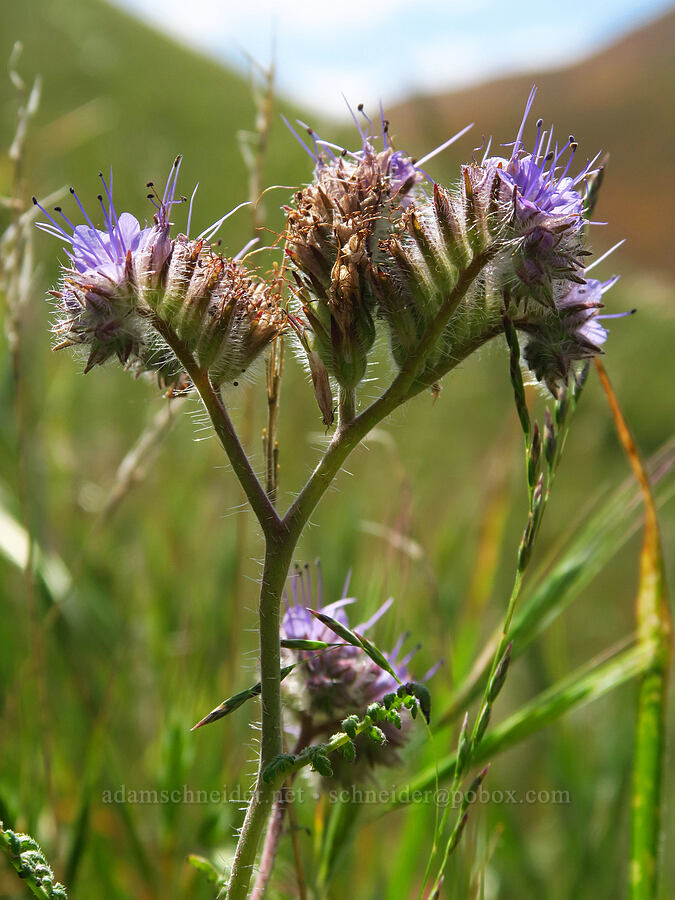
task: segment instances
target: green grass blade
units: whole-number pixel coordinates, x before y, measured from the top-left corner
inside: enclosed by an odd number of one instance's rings
[[[651,664],[651,651],[643,646],[634,646],[614,656],[609,661],[605,658],[591,662],[544,692],[485,735],[472,758],[472,765],[480,765],[555,721],[571,709],[583,706],[601,697],[615,688],[645,672]],[[401,791],[394,805],[407,804],[415,791],[425,791],[433,788],[436,780],[436,767],[429,767],[422,772]],[[438,777],[441,782],[454,776],[456,764],[456,754],[452,753],[438,761]]]
[[[613,414],[617,431],[643,495],[645,510],[644,536],[640,560],[640,577],[636,605],[638,642],[651,656],[651,661],[641,680],[638,693],[633,774],[631,816],[630,893],[632,900],[656,900],[658,895],[659,867],[658,854],[661,830],[661,812],[668,685],[672,646],[672,623],[668,602],[663,556],[655,505],[648,477],[631,433],[622,413],[610,382],[601,364],[597,362],[597,368]]]
[[[556,562],[551,566],[545,566],[535,578],[514,618],[510,633],[514,643],[514,657],[519,656],[536,637],[568,607],[636,531],[642,518],[638,510],[640,492],[631,478],[612,492],[592,515],[574,524],[570,531],[570,538],[562,551],[558,549]],[[447,725],[463,714],[470,702],[480,694],[501,634],[499,628],[485,646],[468,675],[458,686],[449,704],[437,719],[437,726]],[[675,440],[671,439],[650,459],[649,468],[656,485],[655,503],[660,506],[670,501],[675,491]]]

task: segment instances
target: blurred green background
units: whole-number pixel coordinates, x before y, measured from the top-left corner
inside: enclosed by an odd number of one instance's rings
[[[247,723],[253,707],[192,735],[188,728],[222,699],[256,680],[255,605],[262,541],[197,401],[188,400],[120,506],[104,516],[119,463],[165,403],[154,387],[110,365],[82,378],[82,362],[50,352],[49,309],[43,294],[57,279],[58,243],[41,234],[36,237],[35,291],[22,319],[21,402],[27,440],[20,453],[10,355],[4,341],[0,374],[0,526],[4,547],[0,565],[0,820],[36,835],[74,898],[210,897],[214,890],[184,860],[193,851],[226,865],[242,815],[238,803],[105,804],[105,790],[220,789],[251,784],[256,733]],[[412,666],[419,676],[439,657],[447,660],[430,685],[440,710],[504,611],[526,508],[520,437],[512,406],[507,357],[500,342],[478,353],[446,380],[439,400],[421,395],[382,427],[351,459],[320,506],[299,548],[298,563],[321,558],[325,601],[337,599],[348,569],[361,620],[392,594],[397,602],[374,633],[380,646],[390,646],[402,630],[424,645]],[[27,0],[0,5],[0,59],[7,60],[15,39],[25,44],[19,68],[26,80],[43,77],[42,102],[29,134],[21,178],[27,199],[72,183],[92,209],[99,170],[114,165],[117,207],[148,216],[145,182],[161,182],[177,152],[185,155],[180,184],[187,194],[199,180],[194,224],[201,229],[248,196],[248,177],[236,133],[253,128],[255,109],[248,82],[95,0]],[[538,110],[577,137],[584,152],[607,147],[612,155],[596,216],[611,223],[592,235],[598,253],[626,235],[630,242],[597,272],[624,274],[607,299],[612,311],[639,307],[634,319],[614,321],[605,362],[642,453],[652,455],[673,432],[674,272],[671,228],[675,130],[672,110],[675,16],[671,14],[584,63],[539,77]],[[477,808],[448,880],[447,896],[473,896],[465,883],[490,846],[484,897],[615,898],[625,894],[634,689],[633,684],[566,718],[498,759],[489,776],[491,789],[569,790],[571,804],[498,805]],[[500,717],[632,631],[639,539],[635,535],[514,667],[498,705]],[[428,97],[388,111],[397,146],[419,156],[473,119],[474,133],[430,164],[430,175],[447,184],[485,132],[512,140],[532,78],[528,75],[447,96]],[[575,420],[536,557],[543,562],[605,491],[629,475],[600,386],[593,374]],[[430,848],[434,809],[420,806],[367,825],[339,859],[330,897],[413,897]],[[315,463],[325,437],[308,379],[288,352],[282,392],[280,429],[281,505],[285,508]],[[311,178],[310,161],[280,121],[281,102],[273,117],[264,182],[289,187]],[[227,399],[259,469],[265,379],[251,387],[231,389]],[[53,573],[33,588],[7,556],[26,517]],[[445,728],[432,748],[420,741],[411,746],[400,769],[373,775],[382,785],[405,784],[418,767],[451,750],[456,734]],[[17,98],[7,78],[0,81],[0,195],[11,195],[12,170],[6,151],[14,134]],[[224,248],[237,251],[250,236],[250,215],[244,209],[222,227]],[[289,190],[280,187],[264,198],[270,244],[279,230]],[[290,849],[284,841],[271,896],[295,896]],[[298,811],[307,858],[327,812],[307,805]],[[0,898],[23,897],[20,881],[0,863]],[[389,370],[385,346],[362,397],[374,396]],[[673,503],[662,510],[663,538],[672,577]],[[348,125],[311,121],[332,139],[355,142]],[[675,892],[675,860],[666,857],[663,898]],[[666,802],[666,834],[675,835],[675,813]],[[666,798],[675,783],[666,766]]]

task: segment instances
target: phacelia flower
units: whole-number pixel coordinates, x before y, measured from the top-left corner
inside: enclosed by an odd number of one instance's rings
[[[315,163],[313,183],[296,193],[293,205],[287,208],[287,253],[293,264],[301,292],[305,316],[314,335],[315,347],[330,374],[344,387],[352,389],[364,378],[369,353],[375,338],[374,314],[376,302],[371,276],[372,264],[380,255],[381,242],[387,238],[403,211],[421,192],[420,185],[426,178],[419,166],[464,133],[465,129],[418,163],[401,151],[395,150],[388,135],[388,124],[382,115],[379,135],[360,105],[359,110],[368,126],[363,128],[352,112],[361,136],[361,149],[351,152],[319,138],[308,128],[314,149],[301,142]]]
[[[606,333],[598,320],[599,296],[610,285],[586,280],[589,192],[598,186],[597,158],[587,161],[579,173],[573,173],[577,143],[571,135],[561,148],[539,119],[532,152],[526,150],[523,136],[534,98],[533,88],[509,158],[489,155],[489,144],[480,163],[462,166],[458,186],[450,191],[435,183],[432,197],[416,197],[401,214],[370,272],[380,315],[388,324],[394,361],[400,367],[413,362],[425,335],[447,308],[452,312],[417,377],[418,386],[429,386],[492,337],[502,333],[501,315],[505,309],[527,338],[526,364],[552,389],[575,372],[578,363],[600,352]]]
[[[341,645],[323,652],[283,650],[284,664],[303,661],[282,683],[287,706],[292,712],[301,741],[307,743],[326,738],[338,730],[343,719],[354,714],[363,715],[369,704],[381,701],[385,694],[396,690],[398,685],[394,678],[378,666],[359,648],[349,645]],[[324,613],[346,627],[350,627],[345,608],[357,601],[347,596],[349,578],[345,584],[341,598],[323,606],[321,574],[318,569],[316,593],[312,588],[309,567],[292,575],[284,595],[286,608],[281,627],[281,638],[330,642],[339,641],[335,634],[311,614],[310,608]],[[406,741],[407,717],[400,731],[388,723],[380,724],[389,744],[375,749],[369,740],[357,738],[357,761],[360,753],[369,763],[395,763],[396,752]],[[412,680],[408,665],[417,648],[401,657],[405,634],[385,656],[403,684]],[[388,599],[370,618],[352,629],[360,634],[367,632],[391,607],[394,599]],[[436,665],[424,678],[429,678],[436,670]]]
[[[618,278],[614,277],[604,282],[590,278],[583,284],[573,284],[565,297],[558,301],[555,311],[543,310],[530,310],[528,315],[514,322],[524,336],[523,358],[537,379],[547,385],[552,393],[556,394],[560,386],[565,384],[570,373],[574,373],[575,366],[602,353],[608,333],[601,321],[606,319],[622,317],[625,313],[601,315],[603,294],[615,284]]]
[[[506,210],[511,206],[512,213],[508,220],[510,238],[520,241],[514,256],[516,280],[514,289],[520,296],[534,299],[552,306],[557,298],[567,293],[566,287],[560,292],[560,282],[566,280],[583,281],[584,238],[582,231],[588,223],[585,217],[589,182],[597,173],[595,166],[601,153],[588,160],[578,173],[573,172],[578,145],[572,134],[561,144],[554,138],[554,128],[545,131],[543,119],[537,119],[535,140],[531,153],[526,150],[523,136],[536,91],[533,87],[509,159],[497,156],[484,159],[481,169],[496,172],[499,181],[498,198]]]
[[[63,269],[62,286],[51,294],[59,301],[60,317],[54,328],[59,338],[58,346],[83,346],[88,352],[85,372],[113,357],[136,373],[154,372],[162,385],[185,388],[188,380],[162,334],[163,326],[172,329],[217,384],[236,380],[287,323],[281,306],[279,278],[268,283],[248,272],[238,256],[228,260],[215,252],[210,241],[227,215],[193,240],[183,234],[170,238],[172,209],[186,198],[175,199],[181,158],[176,158],[161,197],[154,192],[148,195],[156,209],[153,225],[143,228],[135,217],[127,212],[117,213],[113,200],[112,173],[109,183],[100,175],[105,194],[98,197],[105,228],[96,228],[74,190],[70,190],[87,224],[75,226],[59,206],[55,211],[62,221],[58,221],[33,198],[48,220],[37,226],[64,242],[70,263]],[[186,227],[189,235],[192,203]]]

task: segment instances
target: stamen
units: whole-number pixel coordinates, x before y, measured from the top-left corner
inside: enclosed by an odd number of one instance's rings
[[[590,271],[604,261],[614,252],[621,246],[625,243],[626,239],[624,238],[617,243],[589,265],[585,269],[586,273]]]
[[[126,256],[126,250],[119,226],[119,222],[113,202],[112,187],[112,168],[110,175],[111,179],[111,184],[109,189],[101,172],[99,172],[99,176],[104,186],[109,202],[109,220],[106,216],[111,243],[118,245],[121,256]],[[116,228],[113,228],[112,223],[113,218]]]
[[[465,134],[475,125],[471,123],[464,128],[419,160],[416,162],[416,167],[423,165],[451,145]]]
[[[98,193],[97,198],[100,204],[106,225],[107,232],[110,238],[111,246],[115,248],[119,257],[119,248],[116,246],[113,227],[105,208],[102,195]],[[112,254],[110,250],[103,244],[102,239],[98,238],[100,242],[111,261],[115,262],[119,261]]]
[[[193,191],[190,200],[187,222],[186,231],[186,235],[189,239],[189,235],[191,222],[193,207],[193,203],[199,184],[197,182]]]
[[[537,130],[537,134],[534,146],[532,153],[532,157],[536,160],[537,154],[538,154],[539,142],[541,137],[543,124],[543,119],[539,118],[536,123]]]
[[[360,113],[361,113],[368,123],[370,128],[370,132],[369,137],[371,140],[374,136],[374,129],[372,121],[365,111],[363,103],[360,103],[357,108]]]
[[[568,146],[570,147],[571,153],[565,168],[559,179],[560,181],[566,177],[571,165],[574,158],[575,153],[578,148],[578,145],[575,141],[571,140]]]
[[[384,114],[382,101],[380,98],[379,103],[379,108],[382,131],[383,145],[383,149],[386,150],[389,145],[387,134],[388,128],[388,124],[385,119]]]
[[[66,239],[70,243],[72,243],[72,239],[62,227],[47,211],[38,201],[34,195],[32,199],[33,204],[39,208],[42,212],[53,224],[58,234]],[[37,224],[41,225],[44,223],[39,223]]]
[[[314,131],[310,126],[298,119],[295,121],[303,128],[304,128],[312,139],[315,153],[317,157],[319,156],[318,141],[317,137]]]
[[[302,139],[300,137],[285,116],[282,113],[281,117],[284,122],[296,139],[301,145],[305,150],[312,160],[318,165],[320,161],[312,152]]]
[[[94,231],[97,239],[108,256],[114,262],[115,260],[107,246],[103,243],[100,231],[96,229],[81,203],[73,187],[69,189],[90,228]]]
[[[354,112],[347,99],[343,92],[342,96],[353,119],[359,132],[361,138],[364,143],[366,141],[366,137],[361,127],[357,117]]]

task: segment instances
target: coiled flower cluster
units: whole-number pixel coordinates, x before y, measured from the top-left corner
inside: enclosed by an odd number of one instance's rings
[[[359,151],[349,152],[319,139],[309,130],[314,142],[314,151],[307,149],[315,163],[314,182],[296,193],[293,206],[287,207],[287,253],[293,263],[304,303],[303,308],[315,341],[315,347],[328,371],[343,387],[354,388],[364,377],[369,352],[375,339],[373,316],[375,301],[370,280],[371,258],[402,208],[412,201],[417,187],[424,177],[410,158],[393,148],[387,137],[387,123],[382,121],[383,150],[375,150],[372,125],[367,132],[359,127],[363,146]]]
[[[302,744],[329,736],[341,727],[342,720],[354,714],[363,713],[370,704],[380,702],[388,693],[397,691],[398,683],[359,648],[345,643],[319,653],[301,650],[283,650],[285,664],[303,662],[281,683],[287,706],[292,713],[299,738]],[[295,570],[284,596],[286,608],[281,627],[281,639],[333,642],[340,638],[313,615],[311,609],[331,617],[343,626],[350,627],[345,608],[357,601],[347,596],[349,580],[345,583],[341,598],[323,606],[321,574],[318,568],[316,592],[313,590],[309,568]],[[397,751],[405,744],[409,722],[404,719],[400,730],[387,723],[380,725],[388,742],[382,747],[376,747],[367,739],[357,738],[357,760],[361,759],[369,764],[394,764],[397,759]],[[402,635],[386,657],[401,682],[408,682],[412,679],[408,666],[417,648],[401,656],[406,635]],[[365,622],[355,627],[354,631],[361,635],[368,631],[391,607],[393,600],[389,599]],[[425,675],[424,681],[431,677],[436,670],[436,666]],[[344,776],[353,778],[351,767]]]
[[[142,229],[137,219],[126,211],[118,215],[113,202],[112,183],[100,176],[106,193],[98,196],[105,228],[96,228],[72,188],[71,192],[87,224],[75,226],[58,207],[61,223],[40,206],[49,221],[39,226],[66,243],[70,265],[64,267],[61,288],[50,293],[58,300],[59,317],[53,329],[60,339],[56,347],[75,346],[87,349],[86,372],[114,357],[135,373],[155,373],[162,387],[185,389],[189,382],[166,338],[169,331],[180,340],[216,385],[236,380],[287,324],[281,302],[279,279],[266,281],[250,273],[238,258],[227,259],[216,252],[210,242],[222,219],[194,240],[182,233],[171,239],[171,211],[177,203],[176,190],[181,158],[176,159],[162,195],[149,194],[156,208],[153,225]]]
[[[459,184],[451,191],[436,183],[426,192],[419,179],[408,176],[399,190],[386,192],[383,177],[366,179],[372,192],[364,194],[356,174],[368,163],[370,173],[379,155],[366,143],[357,160],[341,170],[341,160],[316,165],[314,183],[297,195],[296,206],[288,211],[290,255],[305,293],[305,313],[325,362],[330,341],[333,355],[329,371],[343,384],[343,373],[339,374],[343,335],[353,324],[352,316],[364,323],[358,367],[352,368],[350,387],[363,376],[378,319],[385,323],[394,360],[399,369],[414,367],[417,387],[429,387],[469,354],[503,330],[503,314],[509,315],[524,337],[523,363],[554,393],[578,371],[579,363],[601,352],[607,334],[600,322],[601,296],[617,279],[601,282],[587,278],[589,194],[601,170],[597,168],[598,155],[573,174],[577,145],[572,135],[560,146],[540,118],[532,151],[527,151],[523,137],[535,94],[533,89],[509,157],[489,155],[489,144],[481,162],[462,166]],[[343,244],[339,239],[342,210],[350,211],[348,221],[354,223]],[[339,198],[328,195],[325,185],[329,172],[341,189]],[[331,312],[328,322],[317,309]],[[410,171],[420,172],[408,159]]]

